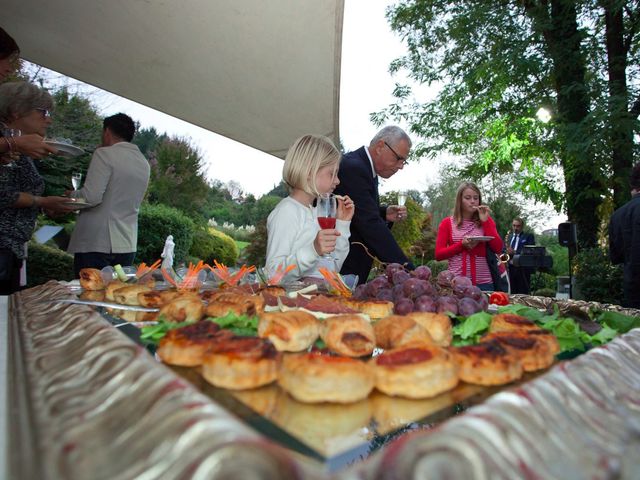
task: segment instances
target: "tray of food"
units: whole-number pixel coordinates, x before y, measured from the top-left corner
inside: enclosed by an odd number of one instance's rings
[[[27,335],[15,345],[25,345],[29,383],[39,387],[29,393],[39,407],[27,411],[48,434],[35,433],[57,473],[72,476],[99,466],[112,474],[153,468],[175,479],[178,472],[223,468],[213,460],[229,448],[239,460],[224,467],[249,470],[269,467],[275,478],[304,470],[309,461],[337,478],[379,478],[375,472],[392,471],[411,477],[410,469],[432,464],[434,476],[441,478],[445,470],[469,477],[467,454],[485,460],[484,445],[492,451],[491,461],[474,462],[473,473],[536,471],[557,475],[565,465],[589,475],[609,469],[599,458],[625,459],[632,433],[620,419],[629,417],[629,395],[637,381],[637,335],[627,334],[604,349],[593,348],[637,326],[637,319],[627,317],[626,328],[616,317],[596,318],[600,331],[574,333],[575,320],[562,317],[556,308],[540,309],[521,304],[501,306],[493,316],[483,309],[467,315],[460,313],[470,305],[455,293],[474,294],[457,281],[444,286],[441,278],[427,280],[449,313],[417,310],[420,287],[405,283],[416,276],[392,275],[403,287],[404,298],[387,301],[368,296],[374,288],[385,290],[381,279],[348,297],[337,285],[330,285],[329,294],[303,294],[301,298],[274,285],[222,285],[204,291],[198,286],[154,284],[149,290],[116,292],[135,280],[111,289],[112,303],[158,309],[154,312],[134,311],[133,323],[114,316],[120,312],[99,307],[103,324],[94,320],[86,306],[57,301],[70,298],[46,286],[19,295],[29,300],[26,311],[10,317]],[[139,341],[149,342],[150,355],[114,335],[113,323],[123,325]],[[547,362],[554,363],[568,349],[593,351],[548,372]],[[252,428],[244,430],[200,398],[188,392],[191,388]],[[508,438],[531,444],[525,456],[518,456]],[[449,321],[428,321],[427,338],[416,319],[437,319],[442,313]],[[256,445],[250,430],[273,443],[247,449],[246,444]],[[118,439],[137,436],[135,454]],[[558,353],[549,360],[548,351],[530,348],[557,344]],[[454,384],[448,362],[453,360],[458,381]],[[599,418],[617,428],[601,431]],[[97,438],[104,438],[99,456],[95,456]],[[547,448],[550,431],[558,441]],[[207,454],[189,445],[207,445]],[[153,307],[145,297],[163,300]],[[350,387],[335,393],[347,378]],[[269,445],[285,446],[286,455]],[[225,431],[231,425],[242,437]],[[142,323],[137,315],[154,315]],[[47,415],[64,420],[47,423]],[[205,421],[202,415],[206,410],[214,415]],[[391,442],[393,447],[370,455]],[[160,399],[165,407],[152,408]],[[462,450],[446,447],[461,444]],[[311,477],[322,478],[316,469]]]
[[[328,274],[324,285],[310,284],[280,285],[222,282],[215,288],[152,281],[150,276],[92,284],[87,278],[97,279],[96,271],[81,273],[82,297],[94,296],[114,325],[135,327],[128,334],[148,347],[157,359],[258,430],[279,440],[283,445],[336,468],[365,455],[406,429],[430,428],[476,404],[501,389],[523,383],[553,365],[559,354],[590,346],[587,342],[604,342],[616,335],[607,326],[599,336],[579,332],[558,337],[554,332],[560,324],[566,332],[572,320],[521,305],[508,305],[490,315],[487,297],[465,279],[443,274],[433,279],[424,266],[411,273],[393,265],[384,274],[352,292],[339,282],[339,276]],[[308,422],[314,418],[324,419],[319,433]]]

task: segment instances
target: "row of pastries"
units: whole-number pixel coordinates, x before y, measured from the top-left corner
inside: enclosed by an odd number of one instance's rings
[[[341,304],[352,310],[375,312],[380,318],[371,323],[368,316],[356,313],[332,315],[321,320],[307,310],[267,311],[270,297],[284,294],[284,290],[271,288],[253,294],[233,289],[196,292],[171,290],[155,291],[151,283],[130,285],[113,282],[104,287],[104,298],[125,304],[156,307],[166,320],[178,322],[191,321],[193,325],[171,330],[159,343],[157,355],[168,364],[198,368],[205,380],[216,386],[236,390],[256,388],[276,382],[297,400],[310,403],[323,402],[349,403],[364,399],[375,389],[386,394],[408,398],[430,398],[452,389],[461,381],[481,385],[497,385],[511,382],[521,377],[524,372],[547,368],[558,351],[557,339],[528,320],[506,314],[494,316],[489,333],[478,345],[451,348],[452,328],[450,317],[442,314],[414,312],[404,316],[395,315],[380,302],[366,302],[334,297],[322,300]],[[203,318],[224,316],[230,312],[258,316],[258,337],[238,337]],[[151,319],[148,312],[133,312],[136,320]],[[312,348],[319,338],[325,343],[327,349],[319,351]]]

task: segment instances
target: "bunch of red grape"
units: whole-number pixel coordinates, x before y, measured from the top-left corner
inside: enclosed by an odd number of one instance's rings
[[[385,300],[394,302],[394,310],[396,314],[404,315],[413,311],[442,313],[449,312],[455,315],[468,316],[480,311],[486,311],[488,307],[488,298],[477,286],[473,286],[469,277],[455,276],[447,270],[441,272],[434,281],[430,268],[426,266],[419,266],[414,270],[409,272],[400,264],[392,263],[387,266],[384,273],[365,284],[359,285],[354,292],[355,299],[374,299]]]

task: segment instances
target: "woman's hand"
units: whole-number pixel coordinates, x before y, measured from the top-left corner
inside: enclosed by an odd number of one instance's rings
[[[489,215],[491,212],[490,208],[486,205],[481,205],[475,208],[477,209],[479,215],[479,219],[482,223],[486,222],[489,217]]]
[[[337,238],[340,234],[337,230],[333,229],[322,229],[318,231],[318,232],[314,241],[314,247],[318,255],[322,255],[330,253],[334,251],[335,249]]]
[[[56,196],[48,196],[46,197],[39,197],[37,205],[47,212],[47,214],[63,214],[71,212],[78,209],[72,205],[73,199],[68,197]]]
[[[339,220],[350,221],[353,217],[355,210],[355,205],[352,199],[347,195],[343,196],[335,195],[337,202],[337,211],[336,218]]]
[[[473,249],[480,242],[477,240],[472,240],[468,237],[464,237],[461,243],[463,247],[469,250]]]
[[[50,145],[46,144],[41,136],[36,134],[28,134],[15,137],[12,137],[12,140],[15,144],[17,150],[26,155],[33,158],[41,158],[51,154],[55,154],[59,151]]]

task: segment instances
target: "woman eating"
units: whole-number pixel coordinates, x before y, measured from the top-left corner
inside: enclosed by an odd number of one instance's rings
[[[464,182],[458,187],[453,215],[442,220],[439,226],[436,243],[435,256],[436,260],[448,260],[448,268],[455,276],[464,276],[470,278],[472,283],[485,291],[495,290],[487,261],[487,247],[496,254],[502,251],[503,243],[497,231],[495,223],[489,215],[490,211],[489,207],[482,204],[481,193],[477,186],[470,182]]]

